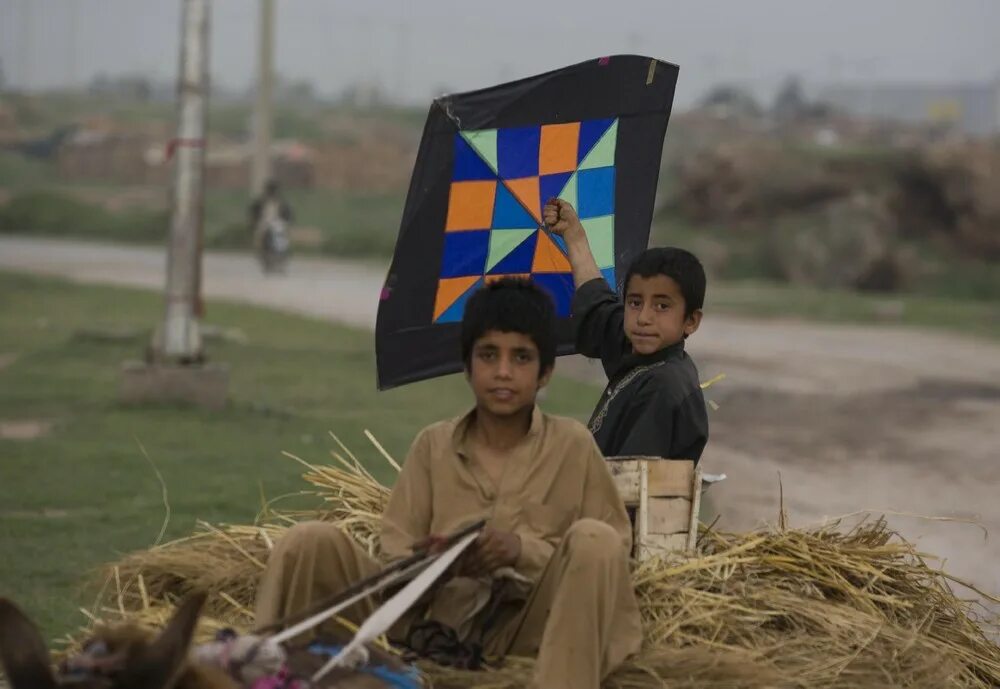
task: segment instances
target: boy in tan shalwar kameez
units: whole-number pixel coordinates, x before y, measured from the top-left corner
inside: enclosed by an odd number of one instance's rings
[[[597,689],[602,679],[641,647],[641,622],[628,567],[631,538],[630,523],[603,458],[588,430],[577,421],[545,414],[534,405],[537,392],[549,381],[555,361],[555,313],[549,296],[529,282],[505,278],[482,289],[468,301],[462,325],[462,346],[467,376],[476,398],[476,408],[461,418],[428,426],[414,441],[383,516],[380,563],[334,525],[317,522],[296,525],[275,546],[258,590],[257,625],[278,621],[379,571],[384,562],[409,555],[414,545],[432,536],[450,533],[482,518],[488,526],[460,563],[456,575],[436,589],[423,615],[455,629],[460,639],[480,638],[487,655],[537,656],[533,686],[543,689]],[[347,617],[359,623],[378,603],[368,600],[348,611]]]

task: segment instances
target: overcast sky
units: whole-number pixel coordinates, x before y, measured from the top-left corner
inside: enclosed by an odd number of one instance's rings
[[[809,83],[890,81],[927,82],[984,81],[1000,77],[1000,0],[614,0],[609,2],[548,0],[277,0],[277,70],[285,76],[310,80],[323,93],[334,94],[355,81],[375,82],[400,102],[424,103],[440,91],[476,88],[606,54],[629,52],[651,55],[681,65],[678,104],[687,105],[713,83],[735,81],[766,95],[789,74],[798,73]],[[0,0],[0,58],[8,83],[39,89],[86,83],[96,74],[146,73],[172,81],[176,71],[181,0]],[[257,0],[212,0],[211,70],[214,78],[234,87],[247,86],[254,70]]]

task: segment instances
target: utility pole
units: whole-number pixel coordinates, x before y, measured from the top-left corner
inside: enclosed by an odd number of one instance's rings
[[[255,107],[253,121],[254,150],[251,182],[252,186],[251,194],[254,198],[260,194],[271,175],[270,154],[272,130],[272,106],[274,71],[274,34],[275,12],[274,0],[259,0],[259,21],[258,70]]]
[[[182,363],[198,362],[202,356],[197,317],[201,225],[203,220],[203,181],[208,78],[208,40],[209,18],[207,0],[183,0],[182,42],[178,88],[179,103],[177,136],[171,147],[175,157],[175,174],[172,192],[172,211],[167,261],[166,312],[160,338],[154,344],[155,358]]]
[[[125,363],[121,397],[127,402],[168,401],[192,403],[216,409],[225,405],[228,370],[225,365],[205,365],[198,320],[200,296],[201,233],[203,218],[204,159],[207,114],[209,18],[208,0],[182,0],[181,45],[178,84],[178,120],[177,137],[167,146],[175,161],[174,182],[171,192],[172,209],[167,251],[165,315],[161,325],[155,332],[146,363]]]
[[[31,1],[27,0],[21,6],[22,18],[21,36],[22,70],[22,92],[27,93],[32,89],[33,68],[34,33],[33,8]]]
[[[69,0],[68,31],[67,50],[66,48],[67,60],[67,69],[66,73],[69,81],[68,85],[70,90],[75,92],[79,87],[77,75],[77,66],[79,57],[78,52],[78,15],[79,13],[78,0]]]
[[[410,27],[408,19],[402,19],[397,24],[397,39],[395,60],[395,67],[396,79],[393,85],[395,93],[395,97],[392,102],[396,105],[403,105],[406,101],[404,94],[405,89],[408,82],[407,77],[406,68],[409,57],[409,33]]]

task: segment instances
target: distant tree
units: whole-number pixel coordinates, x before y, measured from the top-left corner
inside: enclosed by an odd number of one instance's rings
[[[364,108],[369,108],[377,106],[385,102],[384,97],[378,85],[370,82],[356,82],[343,89],[336,100],[341,104],[351,107]]]
[[[795,76],[790,76],[783,84],[776,96],[772,110],[775,116],[780,119],[793,119],[806,113],[810,107],[804,94],[800,79]]]
[[[734,85],[724,84],[713,87],[701,100],[700,107],[722,112],[724,114],[732,116],[747,116],[751,117],[758,116],[761,112],[761,108],[754,97],[747,89]]]
[[[93,95],[122,97],[142,101],[150,100],[154,91],[154,86],[151,79],[147,76],[139,74],[135,74],[113,77],[100,73],[91,80],[87,88],[88,92]]]
[[[317,99],[314,85],[310,81],[302,79],[298,80],[286,80],[279,77],[278,82],[277,95],[280,100],[293,103],[306,104],[314,103]]]

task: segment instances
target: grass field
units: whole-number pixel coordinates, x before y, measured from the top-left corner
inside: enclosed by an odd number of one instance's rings
[[[231,407],[220,413],[208,413],[171,406],[125,407],[115,401],[119,367],[123,360],[140,357],[163,305],[158,294],[112,288],[88,287],[0,272],[0,422],[35,421],[52,423],[49,433],[32,440],[0,440],[0,593],[21,602],[53,637],[68,632],[84,621],[77,608],[93,601],[80,587],[92,569],[126,551],[151,546],[160,530],[165,514],[157,470],[165,481],[171,513],[165,539],[190,533],[198,518],[213,522],[249,522],[259,510],[262,493],[270,498],[302,489],[299,465],[280,454],[284,449],[310,460],[323,461],[334,444],[326,433],[332,430],[386,479],[392,475],[362,435],[369,428],[398,459],[422,425],[463,412],[471,401],[464,380],[455,376],[384,393],[375,392],[373,334],[256,308],[209,302],[208,324],[238,329],[246,336],[246,342],[209,341],[209,357],[231,365]],[[582,417],[588,415],[600,391],[578,383],[556,379],[545,401],[546,410]]]
[[[131,243],[163,243],[169,226],[167,190],[148,187],[124,187],[106,183],[71,183],[57,180],[51,165],[0,151],[0,233],[94,239]],[[404,201],[403,192],[360,193],[314,189],[291,189],[286,195],[295,212],[295,228],[310,228],[316,241],[295,246],[296,252],[317,252],[348,256],[390,256],[394,248]],[[248,198],[243,190],[209,189],[205,195],[204,244],[208,248],[248,249],[252,242],[247,216]]]
[[[706,309],[712,312],[759,318],[777,318],[839,323],[875,323],[922,328],[995,339],[1000,337],[1000,303],[993,301],[902,294],[878,295],[838,290],[827,290],[756,281],[736,281],[732,282],[710,282],[706,299]]]

